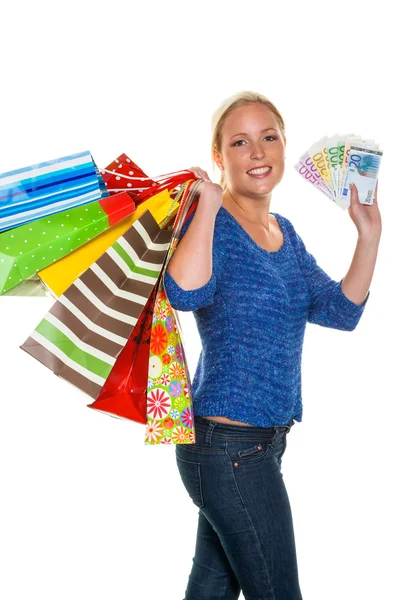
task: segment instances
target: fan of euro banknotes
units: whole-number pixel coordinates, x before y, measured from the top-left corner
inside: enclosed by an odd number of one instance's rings
[[[373,204],[375,191],[381,159],[383,152],[379,150],[379,146],[373,139],[365,139],[354,134],[341,135],[337,134],[330,137],[325,136],[316,142],[305,152],[301,155],[294,167],[301,176],[327,196],[344,210],[350,206],[351,202],[350,183],[356,184],[360,203],[368,205]]]

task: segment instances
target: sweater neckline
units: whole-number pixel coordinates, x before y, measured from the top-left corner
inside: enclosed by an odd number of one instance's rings
[[[265,255],[272,256],[279,256],[283,255],[286,251],[288,245],[287,238],[287,233],[283,223],[283,219],[278,213],[270,212],[276,219],[281,229],[283,237],[283,242],[279,249],[275,251],[269,251],[263,248],[257,244],[246,230],[242,226],[232,214],[221,204],[221,208],[236,225],[236,226],[244,235],[247,239],[250,244],[261,252]]]

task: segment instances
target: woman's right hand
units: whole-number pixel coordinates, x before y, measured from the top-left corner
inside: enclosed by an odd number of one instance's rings
[[[214,209],[217,214],[222,204],[223,194],[223,189],[219,184],[213,183],[206,172],[198,167],[191,167],[189,170],[195,174],[195,175],[200,181],[198,188],[200,196],[198,197],[202,204],[207,204],[208,207]]]
[[[211,182],[211,180],[208,175],[206,171],[203,170],[199,167],[190,167],[192,168],[188,169],[190,171],[195,175],[197,179],[199,179],[203,181]]]

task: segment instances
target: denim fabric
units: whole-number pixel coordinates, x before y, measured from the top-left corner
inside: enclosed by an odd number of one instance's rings
[[[295,421],[282,426],[264,427],[225,424],[195,416],[196,444],[176,444],[176,462],[182,481],[191,500],[199,509],[199,515],[195,554],[185,594],[185,600],[238,600],[241,590],[246,600],[301,600],[292,516],[289,500],[281,471],[281,461],[286,448],[288,434]]]

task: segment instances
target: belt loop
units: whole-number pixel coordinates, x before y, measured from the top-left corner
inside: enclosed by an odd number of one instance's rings
[[[287,429],[287,426],[283,426],[285,425],[281,426],[273,426],[276,433],[283,432],[284,429]]]
[[[217,424],[217,422],[215,421],[209,420],[209,425],[207,428],[207,430],[205,440],[205,446],[211,446],[212,441],[211,443],[212,435],[213,431]]]
[[[295,422],[294,418],[293,420],[292,418],[289,424],[284,426],[285,430],[286,430],[286,434],[288,434],[291,430],[291,429],[293,426]]]
[[[274,434],[272,442],[272,447],[275,447],[276,444],[278,439],[281,428],[281,426],[273,426],[274,432]]]
[[[281,438],[282,437],[288,433],[290,431],[291,427],[292,426],[282,425],[280,426],[273,426],[275,432],[273,440],[274,446],[276,442],[280,434]]]

